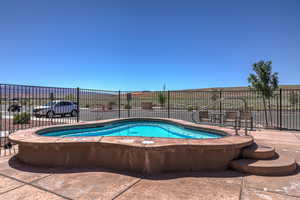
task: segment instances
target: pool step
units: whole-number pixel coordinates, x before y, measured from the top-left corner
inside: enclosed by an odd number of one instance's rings
[[[242,150],[242,156],[243,158],[256,159],[270,159],[274,157],[275,155],[275,150],[274,148],[269,146],[259,145],[255,143],[247,147]]]
[[[282,155],[276,155],[275,159],[266,160],[248,159],[244,159],[234,160],[230,162],[230,166],[231,168],[240,172],[247,173],[255,175],[276,176],[280,176],[293,174],[297,168],[297,164],[294,158]]]

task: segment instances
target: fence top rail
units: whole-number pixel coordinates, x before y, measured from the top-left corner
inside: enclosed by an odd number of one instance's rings
[[[80,92],[100,92],[113,93],[117,93],[120,91],[114,90],[116,91],[112,90],[107,90],[93,89],[79,88]]]
[[[160,92],[185,93],[214,93],[218,92],[227,93],[232,93],[237,92],[235,93],[242,92],[256,92],[260,93],[257,90],[249,88],[233,90],[227,89],[205,90],[206,89],[200,90],[195,89],[185,90],[149,90],[145,91],[131,90],[111,90],[95,89],[91,89],[75,87],[62,87],[46,86],[34,85],[14,84],[0,83],[0,88],[5,87],[15,87],[34,88],[54,89],[59,89],[74,90],[79,88],[82,91],[90,91],[109,92],[132,93],[156,93]],[[300,88],[279,88],[279,89],[275,91],[300,91]]]
[[[4,86],[5,87],[24,87],[33,88],[37,88],[52,89],[64,89],[73,90],[77,88],[71,88],[61,87],[45,86],[35,86],[31,85],[15,84],[6,84],[0,83],[0,87]]]
[[[221,93],[219,92],[225,93],[244,92],[253,93],[251,92],[259,93],[259,91],[254,89],[246,89],[242,90],[192,90],[188,91],[180,90],[164,90],[166,91],[161,90],[157,90],[141,91],[130,91],[120,90],[121,93],[156,93],[160,92],[183,93]],[[275,90],[275,92],[279,92],[280,90],[285,91],[300,91],[300,87],[299,89],[287,88],[280,88],[277,90]]]

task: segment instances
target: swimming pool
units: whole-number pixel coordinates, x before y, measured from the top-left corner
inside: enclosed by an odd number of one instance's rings
[[[9,140],[19,145],[17,157],[20,161],[32,165],[48,167],[96,167],[126,171],[132,171],[142,173],[158,173],[168,171],[215,171],[227,169],[230,161],[236,158],[240,155],[241,149],[253,143],[253,138],[249,136],[236,136],[234,130],[222,127],[214,127],[205,125],[201,125],[181,120],[161,118],[123,118],[119,119],[113,119],[90,122],[83,122],[69,125],[65,124],[17,131],[9,135]]]
[[[180,138],[185,139],[189,138],[198,139],[219,138],[224,136],[222,135],[201,130],[197,130],[186,128],[182,126],[172,124],[164,122],[150,121],[129,121],[127,122],[122,122],[110,124],[104,126],[91,128],[85,128],[65,130],[54,131],[46,132],[41,134],[42,136],[65,137],[77,137],[100,136],[128,136],[151,137],[174,138]]]

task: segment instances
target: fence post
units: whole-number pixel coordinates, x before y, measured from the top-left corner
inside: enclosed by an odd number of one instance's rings
[[[168,118],[170,118],[170,91],[168,89]]]
[[[0,113],[0,128],[1,132],[3,127],[4,131],[3,129],[4,133],[3,138],[5,138],[5,134],[6,130],[5,130],[3,126],[2,128],[2,122],[3,124],[2,119],[2,113]],[[0,83],[0,105],[2,108],[2,86]],[[0,148],[2,145],[2,138],[0,135]]]
[[[220,90],[219,95],[220,100],[219,105],[219,115],[220,125],[222,122],[222,117],[220,116],[222,116],[221,112],[222,114],[222,100],[221,102],[222,96],[222,90]]]
[[[120,108],[121,104],[120,106],[121,103],[120,90],[118,92],[118,115],[120,119],[121,117],[121,113]]]
[[[280,87],[280,130],[282,130],[282,90]]]
[[[76,101],[77,105],[77,124],[79,122],[80,118],[80,105],[79,107],[80,101],[80,96],[79,98],[80,93],[80,89],[78,86],[76,90],[77,90],[77,103]]]
[[[280,119],[279,114],[279,95],[276,95],[276,128],[279,128],[279,119],[280,121],[279,117]]]

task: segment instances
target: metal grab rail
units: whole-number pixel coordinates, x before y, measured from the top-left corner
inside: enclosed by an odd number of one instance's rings
[[[200,112],[201,111],[207,110],[210,106],[214,105],[221,102],[225,100],[239,100],[243,102],[244,104],[244,108],[246,112],[248,109],[247,101],[244,98],[240,97],[224,97],[219,99],[214,102],[202,107],[198,108],[197,111],[193,111],[192,115],[192,119],[194,123],[201,123],[196,121],[198,120],[195,119],[195,114]],[[245,127],[245,135],[247,135],[247,127]],[[235,127],[236,135],[237,133],[237,127]]]

